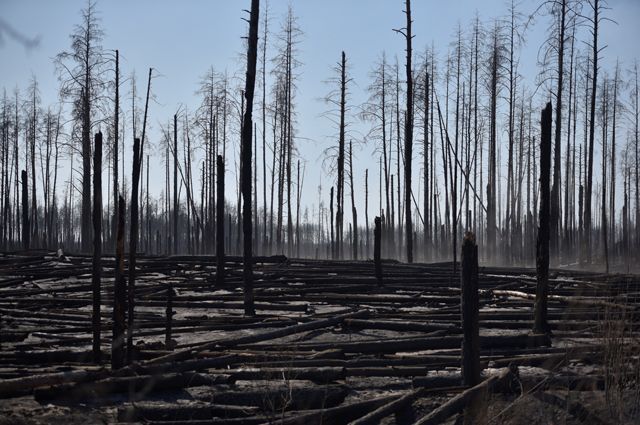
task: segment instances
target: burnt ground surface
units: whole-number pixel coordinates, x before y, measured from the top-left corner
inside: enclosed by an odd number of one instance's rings
[[[91,313],[92,309],[91,258],[87,256],[56,257],[52,252],[0,254],[0,424],[39,423],[111,423],[115,422],[248,424],[265,423],[348,423],[387,406],[383,419],[367,417],[374,423],[412,423],[436,411],[448,410],[432,424],[460,420],[460,406],[444,409],[465,391],[460,378],[460,281],[451,274],[451,264],[417,264],[384,262],[382,286],[374,277],[373,262],[293,260],[282,257],[257,258],[254,270],[256,315],[248,318],[243,312],[242,265],[238,258],[228,257],[225,285],[215,285],[215,258],[202,256],[138,257],[133,364],[113,372],[110,367],[114,271],[114,258],[104,257],[101,299],[102,360],[98,365],[92,361]],[[484,378],[496,379],[511,365],[509,377],[483,398],[488,423],[531,424],[566,423],[640,423],[640,345],[638,335],[640,287],[639,276],[558,270],[551,271],[549,310],[552,337],[531,334],[536,278],[534,269],[479,268],[481,356]],[[167,302],[170,289],[176,294],[171,297],[171,334],[167,340]]]

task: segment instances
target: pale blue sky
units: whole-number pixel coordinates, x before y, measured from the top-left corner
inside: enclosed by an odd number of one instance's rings
[[[247,32],[242,10],[248,8],[250,2],[237,0],[194,1],[142,0],[100,0],[97,5],[105,32],[104,49],[121,49],[121,71],[127,76],[134,68],[138,76],[140,93],[145,89],[147,69],[151,66],[162,75],[152,83],[158,103],[150,106],[150,141],[158,143],[160,123],[165,123],[182,103],[193,112],[199,101],[194,93],[200,76],[211,66],[218,70],[243,71],[245,64],[238,59],[243,47],[241,38]],[[341,49],[346,51],[355,85],[352,89],[354,105],[366,99],[365,89],[369,83],[368,73],[383,49],[390,59],[397,54],[403,64],[404,39],[391,30],[404,25],[403,0],[302,0],[296,1],[270,0],[271,30],[277,30],[291,2],[304,34],[299,45],[301,63],[297,100],[299,149],[308,165],[303,201],[307,205],[316,204],[322,151],[332,143],[333,125],[319,114],[328,108],[319,100],[330,88],[323,82],[331,76],[331,67],[339,60]],[[0,85],[10,91],[17,85],[24,90],[32,73],[39,79],[43,106],[56,102],[58,85],[51,59],[59,52],[69,48],[69,36],[74,25],[80,22],[79,10],[86,5],[85,0],[0,0],[0,17],[28,36],[41,36],[40,46],[30,52],[6,36],[0,48]],[[451,0],[447,1],[413,0],[414,49],[420,53],[433,42],[442,60],[459,24],[467,31],[477,11],[483,23],[507,15],[507,0]],[[609,47],[602,53],[604,66],[611,69],[617,56],[628,69],[635,58],[640,58],[640,0],[610,0],[607,15],[618,23],[604,23],[601,44]],[[537,72],[536,56],[549,24],[549,17],[541,16],[526,35],[527,44],[522,51],[520,71],[530,87]],[[373,157],[370,147],[357,152],[356,184],[363,187],[364,169],[370,167],[370,184],[377,183],[377,157]],[[522,1],[519,10],[527,16],[537,7],[540,1]],[[417,175],[421,161],[416,158],[414,162]],[[324,178],[323,184],[328,194],[329,179]],[[123,99],[123,108],[128,112],[129,102]],[[159,166],[151,172],[164,172],[164,167]],[[158,174],[158,191],[164,180]],[[369,208],[377,208],[377,199]]]

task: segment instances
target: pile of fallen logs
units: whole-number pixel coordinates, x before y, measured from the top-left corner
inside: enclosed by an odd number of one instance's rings
[[[225,282],[216,281],[216,256],[136,257],[135,312],[132,334],[135,350],[124,368],[111,368],[115,264],[114,257],[102,257],[100,361],[96,363],[92,354],[93,330],[92,257],[78,255],[59,257],[49,252],[29,251],[0,255],[0,411],[5,401],[26,398],[45,405],[85,406],[103,413],[108,420],[125,422],[251,424],[274,422],[289,424],[342,423],[373,424],[385,419],[399,423],[435,424],[477,407],[477,400],[493,392],[512,393],[560,388],[578,391],[604,389],[606,382],[603,358],[607,349],[602,324],[609,317],[623,318],[625,335],[636,337],[640,311],[640,282],[637,277],[551,269],[547,318],[551,333],[533,334],[533,306],[536,289],[535,269],[495,268],[463,269],[462,277],[475,282],[477,295],[462,303],[460,276],[451,274],[451,264],[405,264],[383,260],[377,271],[374,262],[296,260],[279,256],[254,258],[255,316],[244,316],[241,258],[225,257]],[[571,368],[588,365],[589,373],[573,374]],[[467,324],[476,322],[480,329],[468,328],[461,319],[461,308]],[[463,350],[477,350],[477,358],[463,356]],[[478,339],[469,337],[479,330]],[[554,402],[550,395],[540,397]]]

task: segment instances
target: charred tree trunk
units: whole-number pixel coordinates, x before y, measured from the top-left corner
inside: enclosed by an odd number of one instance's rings
[[[30,226],[29,222],[28,191],[28,185],[27,174],[26,170],[21,170],[22,196],[22,241],[23,249],[28,250],[30,246]]]
[[[124,271],[124,248],[125,214],[125,202],[123,197],[120,195],[118,201],[115,207],[118,212],[117,216],[118,220],[117,224],[116,243],[115,272],[114,292],[112,342],[111,353],[111,365],[112,369],[119,369],[125,365],[125,348],[124,344],[125,332],[126,292],[126,285]]]
[[[338,160],[337,169],[338,173],[337,192],[336,233],[337,231],[336,244],[336,255],[338,259],[343,259],[343,229],[344,207],[344,173],[345,151],[345,120],[346,98],[346,56],[343,50],[341,57],[341,63],[340,70],[341,74],[340,91],[340,110],[339,133]]]
[[[467,232],[463,240],[461,251],[461,319],[463,332],[461,368],[462,373],[463,385],[469,387],[477,385],[480,381],[480,352],[479,319],[478,274],[478,253],[475,237],[472,232]]]
[[[101,317],[100,313],[101,301],[101,279],[102,269],[101,265],[102,245],[102,186],[101,182],[102,164],[102,133],[98,132],[95,136],[94,157],[93,196],[93,253],[92,276],[93,304],[92,320],[93,330],[93,358],[94,362],[99,364],[101,360]]]
[[[540,172],[540,202],[539,225],[536,249],[536,261],[537,281],[536,296],[534,308],[534,333],[548,333],[550,329],[547,319],[547,309],[549,266],[550,210],[550,189],[549,187],[551,159],[551,130],[552,114],[551,105],[549,102],[546,107],[542,112],[541,117]]]
[[[174,161],[173,174],[173,221],[173,253],[177,255],[178,253],[178,219],[179,215],[178,184],[177,173],[178,175],[178,155],[177,132],[177,114],[174,114],[174,138],[173,157]]]
[[[334,237],[334,210],[333,206],[334,192],[334,188],[332,185],[330,192],[330,251],[332,259],[336,259],[335,244]]]
[[[242,137],[242,158],[241,183],[243,199],[243,231],[244,237],[243,258],[244,304],[245,315],[255,315],[253,291],[252,246],[252,180],[251,176],[252,170],[252,118],[256,71],[259,16],[259,0],[252,0],[251,5],[247,59],[247,66],[245,86],[246,110],[243,118]]]
[[[119,51],[115,50],[115,101],[114,122],[114,126],[113,159],[113,213],[111,229],[111,240],[115,251],[117,240],[117,228],[118,212],[117,208],[119,189],[118,175],[119,155]]]
[[[128,306],[127,323],[127,362],[133,361],[133,353],[134,349],[133,342],[134,320],[135,295],[136,261],[136,254],[138,239],[138,190],[140,177],[141,155],[141,146],[140,139],[136,138],[134,141],[133,158],[132,182],[130,214],[129,257],[129,266],[128,273],[129,275],[127,308]]]
[[[598,61],[599,48],[598,50],[598,43],[599,5],[599,0],[594,0],[593,7],[594,14],[592,23],[593,25],[592,31],[593,39],[592,46],[593,51],[592,64],[592,85],[590,101],[589,141],[588,151],[587,178],[585,191],[584,212],[585,217],[584,222],[585,249],[587,262],[591,262],[592,200],[593,176],[594,140],[595,134],[595,116],[597,83]]]
[[[216,254],[217,258],[216,275],[216,285],[221,287],[224,283],[225,275],[225,261],[224,254],[225,246],[224,217],[224,211],[225,203],[224,196],[225,174],[223,157],[219,154],[217,157],[217,189],[216,220]]]
[[[413,108],[413,89],[412,66],[412,29],[411,6],[410,0],[406,0],[406,32],[405,36],[406,40],[406,77],[407,91],[406,96],[407,108],[405,120],[405,150],[404,154],[405,162],[405,220],[406,240],[407,260],[408,264],[413,262],[413,231],[411,209],[411,193],[412,171],[413,124],[414,115]]]
[[[383,277],[382,273],[381,254],[381,217],[375,217],[374,222],[374,264],[375,276],[377,280],[379,285],[382,285],[382,279]]]
[[[558,83],[556,95],[556,121],[555,132],[554,155],[553,182],[551,192],[550,220],[551,250],[554,255],[558,255],[559,251],[560,220],[561,160],[561,140],[562,118],[562,96],[563,92],[564,62],[564,52],[567,0],[561,0],[560,23],[560,29],[558,43],[558,72],[557,79]]]

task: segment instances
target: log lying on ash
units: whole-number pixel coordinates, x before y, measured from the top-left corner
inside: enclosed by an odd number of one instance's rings
[[[381,420],[395,413],[410,407],[414,401],[424,395],[425,393],[424,389],[418,389],[393,400],[388,403],[383,405],[360,418],[350,423],[350,425],[372,425],[380,423]]]
[[[117,421],[122,422],[147,421],[181,421],[210,420],[214,418],[243,418],[260,413],[257,407],[243,406],[196,403],[186,405],[161,403],[163,404],[151,403],[135,403],[135,404],[117,408]]]
[[[135,399],[142,399],[149,394],[198,386],[206,386],[229,383],[229,375],[203,375],[195,373],[182,373],[180,374],[169,374],[154,376],[112,377],[97,381],[80,384],[65,384],[36,389],[34,393],[35,399],[40,402],[56,401],[71,402],[90,401],[97,402],[106,397],[117,394],[126,394],[132,392],[131,396]]]
[[[455,414],[460,412],[475,398],[483,394],[493,391],[496,387],[504,385],[515,378],[516,372],[509,368],[505,368],[497,375],[492,376],[473,387],[468,389],[452,398],[428,414],[417,421],[415,425],[430,425],[442,423],[448,418]]]
[[[346,319],[343,324],[347,327],[357,329],[371,329],[392,330],[402,332],[408,332],[412,331],[419,332],[430,332],[438,330],[449,330],[454,331],[458,329],[458,327],[452,324],[444,323],[431,323],[404,321],[376,320]]]
[[[564,304],[594,307],[610,308],[624,310],[636,310],[638,305],[627,305],[598,299],[573,296],[569,297],[557,295],[546,295],[550,301],[557,301]],[[535,294],[531,294],[519,291],[509,290],[488,290],[484,293],[489,295],[513,297],[532,300],[536,298]]]
[[[315,411],[303,412],[298,412],[296,416],[285,418],[279,423],[282,425],[319,425],[333,423],[347,423],[360,417],[364,414],[383,406],[399,397],[392,394],[392,396],[385,396],[373,399],[330,408],[320,409]]]
[[[229,390],[228,388],[202,387],[190,390],[191,396],[197,400],[215,404],[245,406],[252,406],[260,408],[267,412],[273,411],[311,409],[319,409],[325,407],[332,407],[340,405],[350,391],[348,387],[340,385],[294,387],[284,384],[275,387],[267,385],[256,390]]]
[[[363,317],[370,313],[366,310],[362,310],[354,312],[348,313],[324,319],[320,319],[313,321],[287,327],[268,332],[229,339],[206,342],[197,346],[173,352],[173,353],[147,361],[145,365],[157,363],[163,363],[186,359],[200,352],[217,349],[234,347],[239,345],[256,343],[307,331],[333,326],[339,324],[344,320],[350,318]]]
[[[346,353],[377,354],[387,354],[391,353],[443,349],[455,349],[461,346],[462,338],[457,336],[448,336],[446,337],[435,337],[387,339],[370,341],[323,343],[290,343],[291,347],[300,350],[314,350],[318,351],[333,348],[341,349]],[[482,349],[533,347],[550,345],[550,339],[546,334],[533,335],[495,336],[485,336],[480,338],[480,345]],[[275,350],[281,349],[283,345],[271,344],[244,345],[243,347],[252,349]]]
[[[342,367],[328,367],[300,368],[293,367],[289,368],[254,368],[242,370],[220,370],[219,373],[223,373],[229,375],[231,380],[235,381],[244,380],[248,381],[259,380],[306,380],[322,384],[344,379],[346,376],[346,369]]]
[[[73,384],[105,378],[110,374],[105,368],[93,371],[81,370],[65,372],[32,375],[18,378],[0,380],[0,398],[6,398],[22,396],[31,393],[35,388],[65,384]]]

